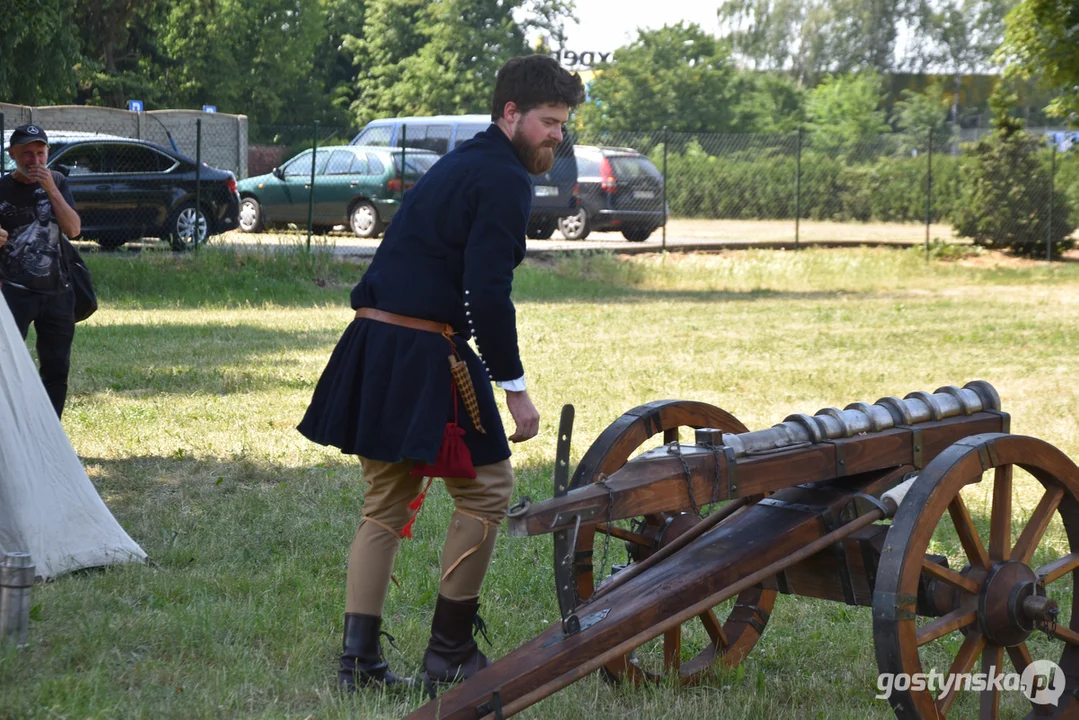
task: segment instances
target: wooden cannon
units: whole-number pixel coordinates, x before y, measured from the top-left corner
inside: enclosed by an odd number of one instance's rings
[[[1072,587],[1079,555],[1079,468],[1057,448],[1032,437],[1012,435],[995,390],[985,381],[951,387],[789,417],[772,428],[751,432],[726,411],[700,402],[661,401],[634,408],[608,427],[584,455],[570,479],[569,460],[573,409],[564,407],[554,473],[554,498],[540,502],[523,500],[508,513],[509,533],[520,536],[554,533],[556,591],[563,619],[534,639],[412,713],[410,719],[470,720],[510,716],[597,670],[611,679],[640,683],[674,676],[686,685],[704,681],[716,666],[737,667],[762,635],[779,592],[872,607],[875,651],[880,673],[928,676],[937,667],[946,677],[1007,671],[1005,654],[1016,673],[1042,668],[1027,646],[1035,631],[1064,643],[1057,674],[1040,685],[1061,691],[1055,704],[1044,704],[1033,687],[1027,694],[1033,716],[1079,717],[1079,629]],[[963,688],[897,682],[888,700],[898,718],[946,717]],[[964,714],[997,718],[1003,689],[991,681]],[[1033,509],[1025,524],[1013,524],[1013,504],[1020,487],[1012,478],[1015,465],[1032,475],[1023,484]],[[611,538],[625,543],[627,562],[603,576]],[[966,488],[977,488],[986,512],[971,509]],[[643,446],[659,434],[664,444],[647,450]],[[1062,617],[1059,602],[1070,598],[1071,610]],[[935,553],[950,546],[952,557]]]

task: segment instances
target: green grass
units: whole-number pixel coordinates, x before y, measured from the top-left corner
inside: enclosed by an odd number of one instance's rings
[[[335,692],[347,550],[359,517],[363,486],[355,460],[306,441],[294,430],[334,344],[349,320],[348,293],[363,267],[334,261],[327,253],[239,253],[211,248],[195,257],[145,252],[137,256],[87,254],[103,306],[76,334],[66,428],[94,483],[125,528],[159,564],[87,571],[35,588],[31,648],[0,655],[0,718],[305,718],[400,717],[419,701],[365,693],[344,699]],[[1079,459],[1079,395],[1073,377],[1079,362],[1079,264],[930,262],[915,250],[859,249],[647,257],[577,256],[523,265],[515,282],[520,339],[532,395],[545,421],[539,437],[514,449],[520,496],[549,497],[559,407],[576,404],[574,461],[619,414],[641,403],[664,398],[694,399],[724,407],[755,430],[790,414],[985,378],[997,387],[1016,433],[1037,435]],[[529,718],[625,718],[892,717],[886,702],[874,700],[876,671],[870,610],[781,596],[763,638],[739,671],[719,673],[713,683],[697,688],[613,688],[592,676],[525,712]],[[522,539],[502,536],[481,600],[497,658],[557,620],[549,537]],[[394,669],[412,672],[421,658],[437,586],[438,551],[453,505],[437,483],[395,568],[401,587],[391,588],[385,622],[401,650],[385,648]],[[1038,498],[1027,478],[1014,515],[1028,516]],[[968,498],[983,523],[987,497]],[[1014,698],[1004,708],[1004,717],[1026,713]],[[1062,531],[1053,526],[1046,544],[1062,545]],[[941,535],[942,550],[955,557],[956,542]]]

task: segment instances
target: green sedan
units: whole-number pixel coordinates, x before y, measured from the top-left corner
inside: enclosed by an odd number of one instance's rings
[[[412,186],[440,157],[431,151],[408,148],[404,155],[405,170],[402,175],[402,150],[398,148],[355,146],[334,146],[316,149],[314,159],[313,228],[327,230],[346,223],[358,237],[373,238],[381,234],[401,203],[403,192]],[[311,201],[312,150],[302,152],[268,174],[245,179],[238,183],[240,198],[239,227],[246,232],[259,232],[271,224],[288,224],[306,225]]]

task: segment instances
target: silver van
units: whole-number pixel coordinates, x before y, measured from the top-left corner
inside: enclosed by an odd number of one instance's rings
[[[489,127],[492,122],[489,115],[472,114],[466,115],[417,116],[372,120],[351,141],[351,145],[406,147],[427,150],[444,155]],[[546,239],[551,237],[560,219],[577,215],[580,203],[576,161],[573,149],[573,139],[565,132],[564,141],[555,149],[555,164],[547,173],[532,176],[534,197],[527,232],[530,239]]]

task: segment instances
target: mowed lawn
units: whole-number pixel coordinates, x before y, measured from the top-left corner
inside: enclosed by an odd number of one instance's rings
[[[348,291],[363,267],[334,262],[326,254],[250,254],[213,250],[186,256],[147,252],[133,257],[90,255],[103,308],[77,331],[65,427],[92,480],[123,526],[158,563],[83,572],[34,589],[30,648],[0,655],[0,718],[395,718],[420,705],[421,697],[365,693],[343,698],[336,689],[347,550],[361,512],[363,481],[354,459],[305,441],[294,429],[339,334],[349,322]],[[563,402],[575,404],[574,461],[618,415],[646,401],[671,398],[699,400],[725,408],[754,430],[779,422],[787,415],[984,378],[998,388],[1014,432],[1041,437],[1079,460],[1079,263],[1037,264],[988,256],[930,261],[910,249],[852,249],[621,258],[601,255],[524,263],[515,287],[521,348],[533,398],[544,419],[540,437],[515,448],[519,495],[549,498],[558,413]],[[877,699],[871,609],[781,596],[762,639],[743,666],[694,689],[612,687],[593,675],[522,714],[530,718],[892,718],[888,703]],[[557,620],[550,537],[502,537],[481,598],[494,658],[501,657]],[[453,504],[437,482],[398,560],[384,620],[398,647],[384,646],[393,669],[411,673],[422,659],[437,586],[438,554]],[[1016,525],[1029,516],[1040,495],[1029,486],[1015,503]],[[1002,717],[1022,716],[1029,708],[1014,693],[1005,698]],[[1030,647],[1035,659],[1060,655],[1043,637]],[[1046,540],[1067,552],[1059,524],[1052,525]],[[982,523],[988,498],[976,494],[971,507]],[[1053,586],[1070,608],[1070,581]]]

